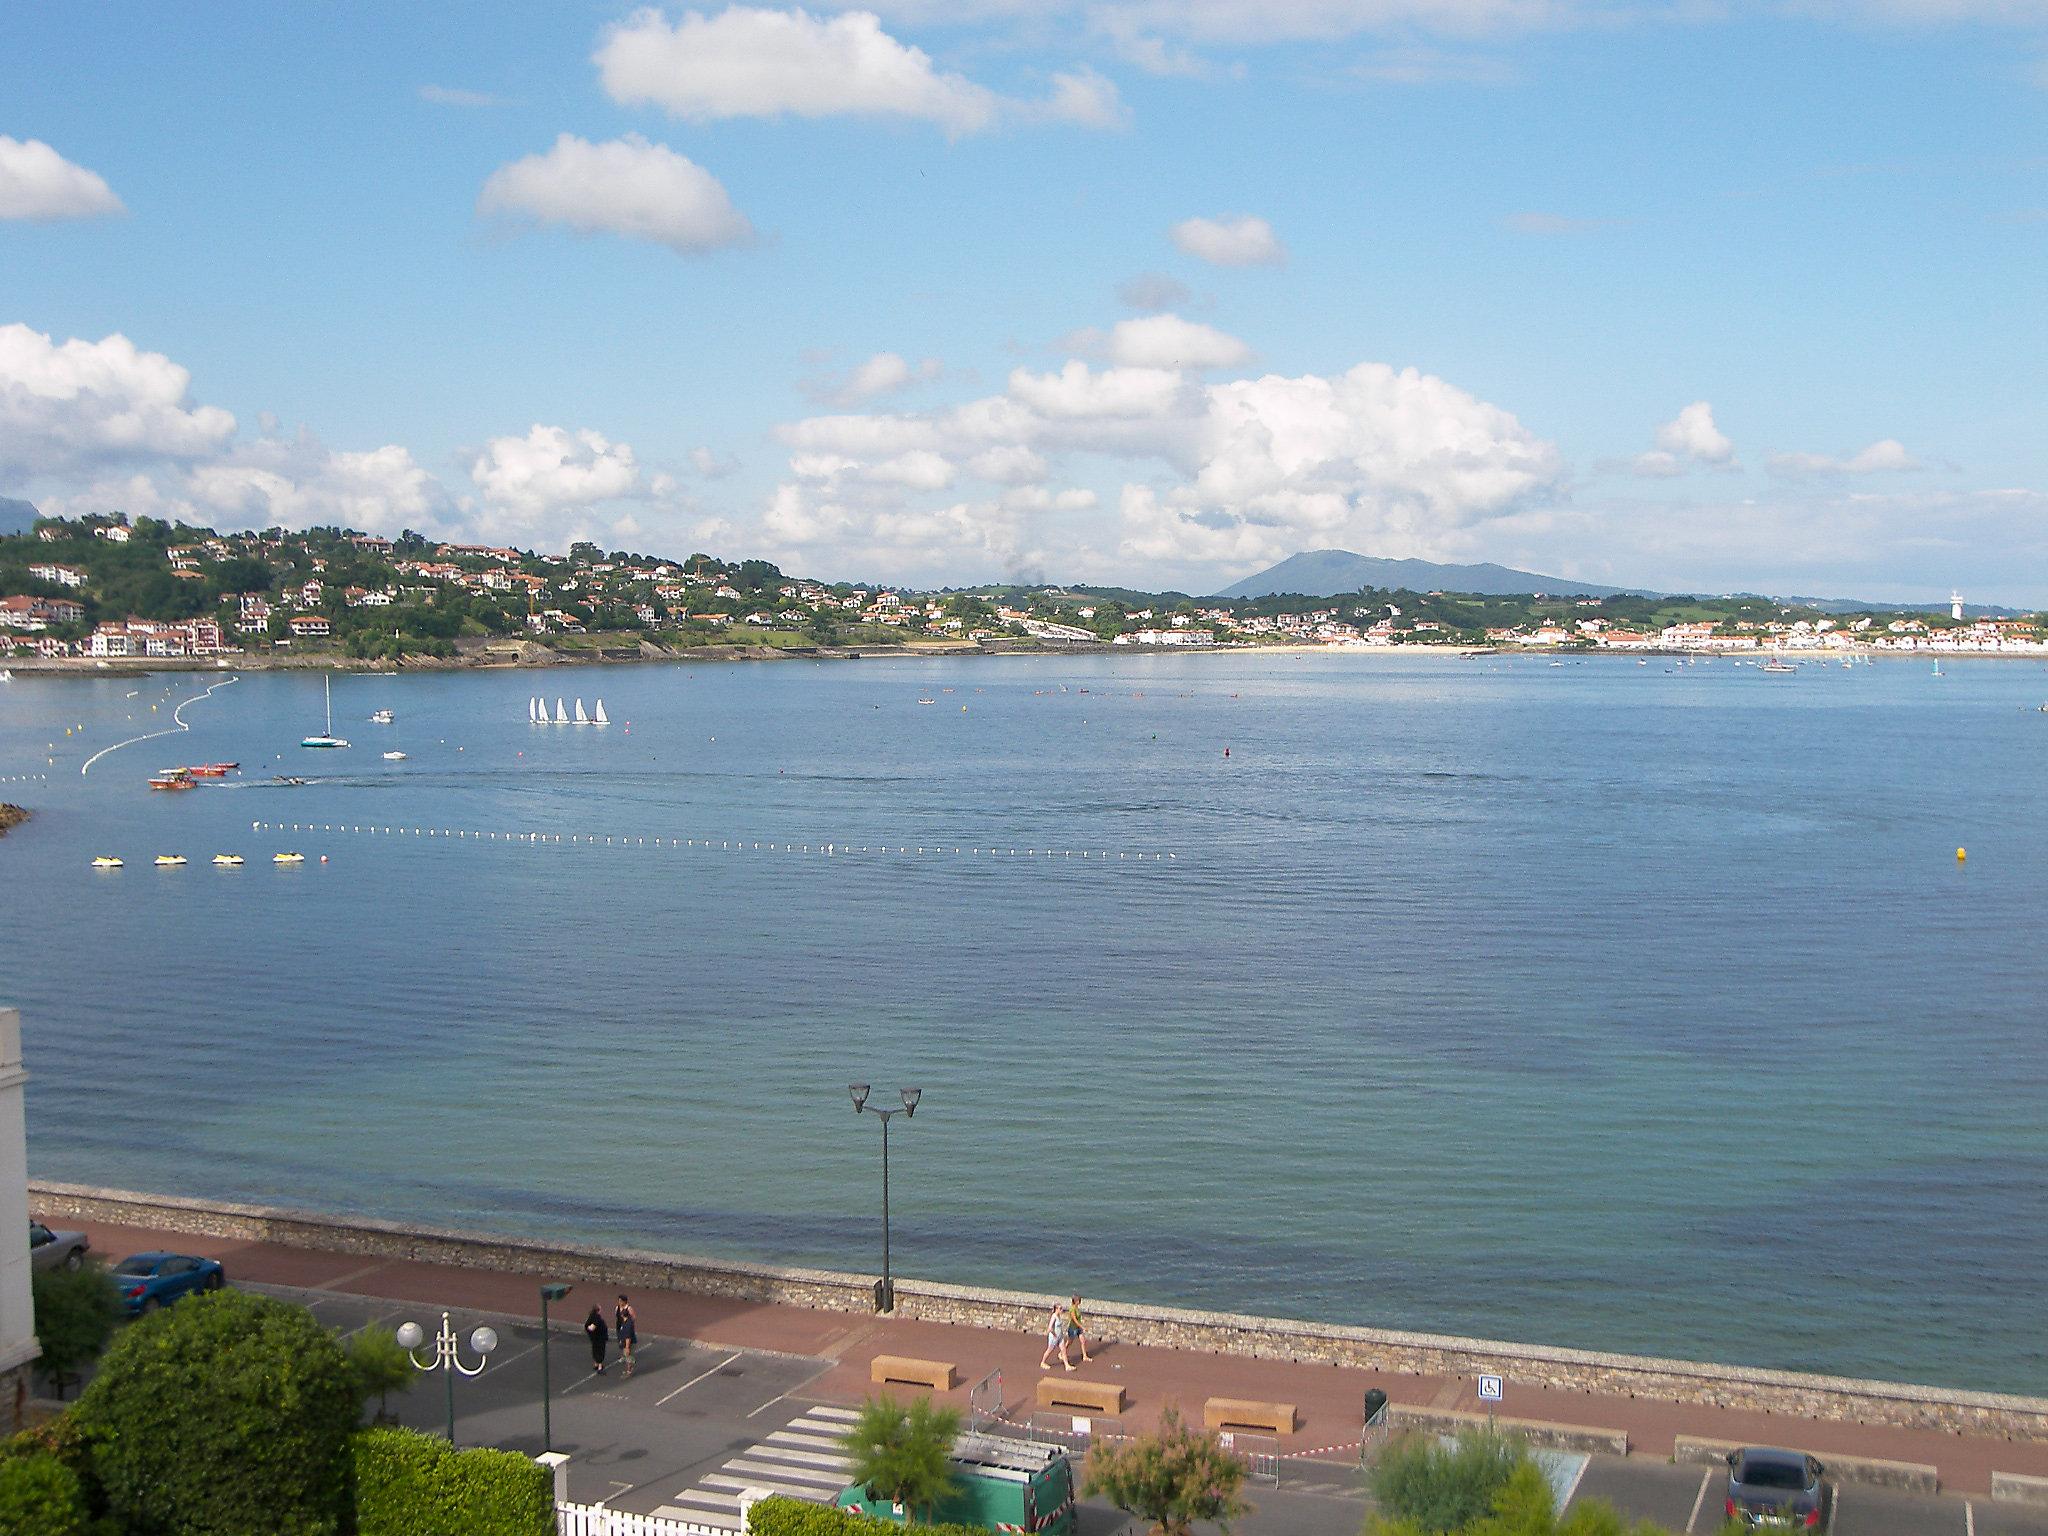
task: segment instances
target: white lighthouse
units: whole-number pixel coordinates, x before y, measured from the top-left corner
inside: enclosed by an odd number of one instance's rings
[[[1964,618],[1964,599],[1958,590],[1952,589],[1951,598],[1951,615],[1953,620],[1960,621]]]

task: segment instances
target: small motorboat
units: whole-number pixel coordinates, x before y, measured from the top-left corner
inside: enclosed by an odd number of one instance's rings
[[[124,861],[118,857],[110,856],[95,857],[91,862],[91,867],[95,869],[118,869],[124,867]]]
[[[273,856],[273,863],[278,864],[301,864],[305,861],[305,857],[302,853],[294,852],[279,852]]]
[[[938,701],[929,697],[920,697],[916,702],[921,706],[928,706],[933,705]]]
[[[217,866],[228,867],[234,867],[243,865],[245,861],[242,855],[223,853],[213,856],[212,863]]]
[[[158,855],[153,862],[160,867],[177,867],[184,866],[188,861],[184,855]]]
[[[401,750],[390,750],[382,754],[383,759],[387,761],[402,761],[407,759],[408,755]]]
[[[369,718],[371,723],[386,724],[394,724],[395,717],[394,712],[388,708],[383,708],[374,712]]]
[[[162,770],[148,780],[149,788],[154,791],[168,791],[189,790],[197,787],[196,782],[187,769],[180,768]]]
[[[280,775],[273,777],[271,782],[275,785],[286,787],[304,787],[309,781],[303,777]]]
[[[207,778],[224,779],[230,771],[238,768],[239,764],[221,763],[212,763],[202,765],[190,766],[181,771],[195,778]]]

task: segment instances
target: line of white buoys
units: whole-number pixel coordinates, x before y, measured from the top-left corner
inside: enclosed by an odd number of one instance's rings
[[[881,855],[896,857],[933,857],[1112,860],[1127,862],[1177,862],[1177,853],[1127,850],[886,845],[810,844],[679,838],[417,827],[254,822],[252,831],[326,832],[347,835],[428,838],[614,848],[638,847],[735,852],[761,852],[830,857]]]
[[[191,727],[182,720],[182,711],[191,704],[209,697],[217,690],[239,681],[238,677],[230,676],[211,685],[202,692],[181,702],[172,713],[173,727],[128,739],[103,749],[85,760],[80,769],[82,776],[102,758],[125,747],[158,737],[190,731]]]
[[[16,783],[47,782],[47,774],[36,773],[5,776],[0,776],[0,783]]]

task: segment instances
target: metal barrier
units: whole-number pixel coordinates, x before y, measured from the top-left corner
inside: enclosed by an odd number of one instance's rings
[[[1095,1441],[1125,1438],[1121,1418],[1105,1416],[1081,1416],[1045,1411],[1032,1412],[1024,1426],[1027,1440],[1033,1443],[1061,1445],[1076,1455],[1083,1455]]]
[[[981,1432],[1003,1417],[1004,1399],[1001,1370],[997,1370],[990,1373],[972,1386],[969,1394],[969,1406],[966,1429],[970,1432]]]
[[[1387,1416],[1390,1404],[1383,1404],[1364,1422],[1359,1451],[1359,1465],[1363,1470],[1391,1438],[1391,1431]]]
[[[1277,1487],[1279,1482],[1279,1443],[1276,1437],[1239,1431],[1224,1431],[1219,1435],[1224,1447],[1244,1461],[1248,1469],[1247,1481],[1256,1486]]]

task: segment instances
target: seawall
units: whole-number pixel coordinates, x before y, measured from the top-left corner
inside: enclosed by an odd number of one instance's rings
[[[1104,1338],[1187,1351],[1322,1363],[1412,1375],[1460,1377],[1501,1372],[1518,1385],[1768,1412],[1792,1417],[2048,1441],[2048,1399],[1892,1382],[1112,1301],[1090,1301],[1088,1313]],[[47,1220],[77,1219],[202,1236],[516,1273],[567,1281],[669,1290],[811,1309],[863,1313],[873,1309],[875,1276],[601,1246],[568,1246],[535,1239],[449,1230],[373,1219],[31,1180],[30,1203]],[[1054,1297],[1030,1293],[897,1279],[898,1316],[1012,1332],[1034,1332]]]

